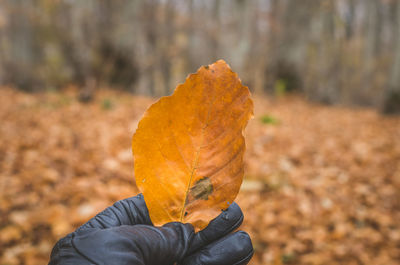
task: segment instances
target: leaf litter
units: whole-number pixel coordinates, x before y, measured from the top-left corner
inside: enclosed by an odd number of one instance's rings
[[[250,232],[256,251],[250,264],[400,264],[400,118],[384,117],[372,110],[316,105],[295,97],[274,100],[255,96],[255,119],[250,122],[246,131],[245,177],[243,188],[236,200],[244,211],[245,219],[242,229]],[[2,87],[0,91],[0,238],[0,264],[46,264],[52,247],[59,238],[72,231],[104,208],[116,201],[137,194],[138,190],[134,184],[131,151],[131,137],[142,114],[154,100],[114,91],[99,91],[93,103],[81,104],[75,100],[77,92],[72,88],[62,93],[27,94]],[[260,120],[265,112],[279,120],[279,126],[264,125]],[[102,102],[112,98],[113,108],[104,110]]]

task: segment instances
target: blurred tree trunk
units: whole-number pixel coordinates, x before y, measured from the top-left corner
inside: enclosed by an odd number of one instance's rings
[[[234,50],[235,56],[232,63],[241,69],[244,65],[249,51],[251,38],[251,29],[250,25],[251,19],[251,7],[254,3],[254,1],[247,2],[244,0],[235,0],[234,3],[235,18],[237,27],[237,41],[235,45],[236,46]]]
[[[157,6],[156,0],[143,0],[142,3],[142,9],[143,11],[141,15],[142,25],[144,30],[145,38],[146,43],[145,46],[147,57],[145,64],[145,71],[144,69],[145,78],[148,83],[148,88],[150,95],[156,95],[156,85],[155,81],[156,77],[156,66],[157,28]]]
[[[375,58],[380,52],[381,37],[382,29],[382,6],[380,0],[367,0],[366,6],[367,4],[366,29],[366,57],[368,64],[372,64]]]
[[[339,77],[340,64],[339,59],[341,58],[337,56],[336,47],[337,42],[335,40],[335,24],[334,20],[335,12],[335,0],[326,0],[322,5],[320,13],[320,22],[322,26],[320,35],[321,37],[321,45],[319,45],[319,53],[321,65],[320,67],[321,71],[319,75],[319,82],[317,86],[317,91],[316,95],[311,95],[311,98],[316,98],[320,101],[329,104],[337,102],[340,96]]]
[[[307,44],[312,16],[315,6],[320,2],[309,0],[302,1],[289,1],[284,4],[280,1],[272,1],[273,8],[284,11],[279,15],[277,15],[276,20],[279,25],[275,31],[272,31],[273,35],[271,37],[272,42],[271,49],[273,51],[270,55],[268,67],[268,71],[272,72],[272,79],[269,83],[269,87],[276,88],[277,81],[282,86],[285,91],[301,90],[303,85],[303,73]]]
[[[355,13],[355,0],[348,0],[347,2],[346,0],[347,8],[347,9],[345,17],[345,25],[346,39],[349,40],[353,37],[354,33],[354,29]]]
[[[364,56],[363,75],[361,85],[361,89],[357,89],[356,99],[359,104],[368,106],[373,105],[374,101],[374,97],[370,96],[374,94],[374,91],[378,85],[376,82],[376,72],[378,65],[380,50],[382,30],[382,7],[380,1],[376,0],[366,0],[366,16],[365,31],[364,52]]]
[[[195,17],[196,12],[195,11],[194,0],[189,0],[187,1],[188,9],[188,17],[187,19],[188,23],[186,23],[185,28],[185,33],[187,40],[186,46],[184,51],[185,61],[185,71],[190,72],[194,72],[196,68],[195,60],[193,52],[195,44],[195,29],[194,24],[196,20]]]
[[[158,48],[159,52],[159,57],[161,73],[163,78],[162,82],[163,88],[162,95],[168,95],[174,89],[171,83],[172,57],[174,46],[174,37],[175,27],[174,18],[175,14],[173,2],[172,0],[167,0],[163,9],[164,15],[163,17],[162,28],[160,36],[161,40],[159,43],[160,47]]]
[[[249,9],[248,7],[246,18],[247,16],[248,24],[246,30],[250,32],[248,34],[249,42],[246,48],[244,67],[245,78],[244,76],[245,85],[248,85],[251,90],[258,93],[262,93],[263,84],[263,80],[262,80],[264,65],[262,53],[263,49],[260,48],[262,47],[261,42],[262,42],[260,34],[258,21],[260,20],[259,8],[260,8],[260,0],[252,0]]]
[[[396,23],[393,28],[395,39],[394,59],[389,80],[388,84],[385,91],[383,106],[382,111],[387,114],[400,114],[400,3],[395,3],[397,4],[396,9]]]
[[[235,55],[232,59],[232,65],[240,74],[244,83],[254,92],[254,85],[257,72],[255,65],[260,61],[254,54],[257,50],[258,33],[257,28],[258,10],[256,9],[258,2],[257,0],[250,1],[240,0],[236,0],[232,3],[234,4],[235,18],[235,22],[237,26],[236,43],[233,51]]]
[[[211,54],[211,59],[213,62],[219,59],[218,56],[219,56],[219,52],[220,30],[221,25],[220,16],[221,0],[214,0],[213,5],[211,9],[211,18],[213,23],[212,23],[214,27],[211,29],[210,42]]]
[[[8,0],[3,3],[7,5],[9,10],[8,23],[8,27],[5,31],[10,45],[6,46],[7,51],[3,51],[6,72],[5,77],[6,82],[13,84],[24,90],[31,91],[35,90],[41,84],[35,74],[34,68],[35,70],[34,64],[38,59],[40,55],[40,51],[35,40],[35,34],[34,30],[38,28],[33,27],[37,21],[35,21],[32,12],[34,9],[34,4],[32,1],[18,0]]]

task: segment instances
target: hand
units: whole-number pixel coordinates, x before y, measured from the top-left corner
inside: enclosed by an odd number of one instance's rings
[[[238,265],[247,264],[253,255],[253,248],[249,235],[242,231],[230,233],[239,227],[243,220],[243,215],[238,205],[234,203],[217,217],[202,231],[195,234],[192,225],[176,222],[168,223],[161,227],[156,227],[152,225],[144,199],[142,195],[119,201],[90,220],[75,231],[63,238],[55,245],[51,254],[49,265],[77,264],[82,265],[90,264],[125,265],[131,264],[148,265],[171,264],[178,263],[184,265],[210,265],[214,264],[223,265]]]

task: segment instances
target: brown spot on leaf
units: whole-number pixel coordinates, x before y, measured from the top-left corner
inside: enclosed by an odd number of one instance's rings
[[[208,177],[204,177],[197,181],[194,185],[190,190],[190,195],[192,195],[195,199],[199,199],[208,200],[209,195],[212,194],[213,190],[213,186],[209,178]]]

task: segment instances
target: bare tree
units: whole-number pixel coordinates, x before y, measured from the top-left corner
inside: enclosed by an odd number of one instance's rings
[[[311,99],[327,103],[365,104],[377,106],[385,96],[385,109],[393,109],[392,102],[397,92],[399,65],[398,1],[378,0],[267,0],[216,0],[208,1],[190,0],[185,2],[173,0],[105,0],[68,1],[2,0],[0,4],[0,82],[11,84],[25,90],[56,89],[71,83],[77,84],[87,97],[98,87],[110,87],[159,96],[169,94],[175,85],[200,66],[222,58],[228,62],[252,90],[261,93],[299,91]],[[385,80],[389,80],[384,92]]]
[[[384,101],[382,109],[384,113],[392,114],[396,113],[400,113],[400,4],[397,3],[396,11],[397,21],[393,28],[396,38],[396,42],[394,52],[394,57],[393,64],[390,75],[389,81],[385,91]]]

